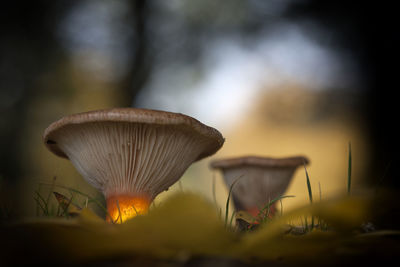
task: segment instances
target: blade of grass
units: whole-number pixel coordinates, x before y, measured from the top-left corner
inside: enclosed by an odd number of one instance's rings
[[[217,206],[216,193],[216,180],[215,175],[213,172],[212,183],[212,193],[213,199],[215,206]]]
[[[322,198],[322,193],[321,186],[320,182],[318,182],[319,192],[319,199],[321,202]]]
[[[347,193],[350,194],[351,188],[352,165],[352,158],[351,147],[351,143],[349,143],[349,147],[348,162],[348,171],[347,188]]]
[[[46,214],[46,210],[45,209],[40,202],[40,200],[36,197],[34,197],[35,202],[37,203],[37,207],[39,207],[42,211],[45,215]]]
[[[230,187],[226,204],[225,217],[225,227],[227,226],[227,222],[229,213],[229,208],[230,200],[232,192],[234,186],[239,180],[239,179],[243,177],[243,175],[242,175],[235,180],[234,181]]]
[[[137,210],[133,204],[132,205],[132,206],[137,216],[138,215],[139,215]]]
[[[57,207],[56,214],[57,217],[61,216],[61,209],[62,211],[61,206],[59,202],[56,203],[58,203]]]
[[[309,196],[310,204],[314,203],[313,202],[312,190],[309,176],[306,166],[305,162],[304,164],[305,171],[306,177],[307,187]],[[314,216],[311,216],[311,231],[314,227]],[[308,229],[308,224],[307,226],[307,231]]]
[[[319,182],[318,182],[319,194],[319,199],[320,203],[322,199],[321,187],[321,183]],[[322,222],[320,217],[317,217],[317,224],[320,228]]]
[[[35,196],[33,197],[36,203],[36,216],[39,216],[40,207],[37,199],[35,199]]]
[[[49,215],[48,207],[48,203],[46,201],[41,195],[38,191],[35,190],[36,195],[38,198],[38,200],[41,200],[44,206],[43,209],[43,211],[45,215]]]
[[[54,185],[56,180],[56,176],[54,176],[51,184],[51,187],[47,196],[47,202],[45,203],[49,203],[51,195],[54,190]]]
[[[35,199],[35,196],[33,197],[36,203],[36,216],[39,216],[40,208],[39,204],[37,199]],[[40,192],[41,186],[39,183],[38,187],[39,188],[35,191]]]
[[[296,197],[293,195],[282,195],[280,196],[279,196],[270,201],[261,209],[260,208],[260,212],[262,212],[266,210],[267,209],[276,202],[285,198]]]
[[[264,216],[263,221],[269,218],[270,208],[272,204],[270,204],[271,202],[271,200],[269,199],[266,211],[266,215]]]
[[[232,225],[233,219],[235,217],[236,211],[233,211],[231,217],[229,226],[231,229]]]
[[[322,183],[318,182],[319,192],[319,200],[321,203],[322,199],[322,195],[321,184]],[[320,217],[318,217],[318,218],[318,222],[317,222],[320,227],[322,223],[322,221]]]
[[[306,177],[307,186],[309,197],[310,203],[312,203],[313,202],[312,191],[310,180],[307,169],[305,163],[304,164],[305,171]]]
[[[120,209],[119,202],[117,198],[116,202],[119,215],[120,222],[122,225],[122,215]]]
[[[263,208],[259,209],[258,217],[262,218],[262,222],[264,222],[267,218],[269,214],[270,207],[277,201],[281,201],[282,199],[292,197],[296,197],[293,195],[281,195],[268,202]],[[266,209],[267,211],[267,215],[263,216],[263,215],[265,212]]]
[[[72,200],[74,196],[72,195],[71,194],[71,198],[70,198],[68,203],[67,204],[65,208],[64,213],[63,215],[67,218],[71,217],[68,215],[70,215],[68,211],[69,208],[72,202]]]

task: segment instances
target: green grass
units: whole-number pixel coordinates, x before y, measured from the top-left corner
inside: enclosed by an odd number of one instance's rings
[[[314,223],[314,218],[312,215],[311,220],[311,224],[308,224],[308,221],[306,216],[304,219],[304,225],[303,225],[306,231],[307,232],[312,230],[317,227],[321,230],[328,230],[329,227],[328,224],[319,218],[317,218],[318,222],[316,226]],[[352,176],[352,155],[351,144],[349,141],[348,149],[349,149],[348,153],[348,157],[347,184],[347,193],[349,196],[351,192]],[[308,193],[310,204],[314,203],[313,202],[313,196],[311,184],[309,175],[306,167],[304,163],[305,174],[306,176],[306,181]],[[320,202],[322,199],[322,192],[320,182],[319,184],[319,194]]]
[[[64,217],[68,218],[70,217],[68,211],[68,209],[72,202],[72,197],[68,199],[68,201],[65,206],[64,206],[57,202],[57,206],[55,209],[54,206],[50,205],[51,200],[49,197],[48,199],[43,196],[40,192],[36,190],[35,192],[34,199],[37,205],[36,215],[38,216],[53,217]]]
[[[37,216],[54,217],[64,217],[68,218],[72,216],[67,212],[69,206],[73,205],[81,209],[81,206],[87,208],[89,204],[93,203],[102,210],[111,221],[111,223],[117,223],[119,220],[122,224],[122,218],[118,200],[117,201],[117,206],[119,215],[115,221],[112,218],[107,209],[98,199],[94,198],[87,194],[73,188],[61,185],[55,184],[55,178],[53,183],[39,183],[39,186],[45,185],[46,186],[51,186],[51,189],[46,199],[40,194],[39,190],[36,189],[34,199],[37,205]],[[58,201],[56,209],[50,209],[51,197],[51,193],[56,193],[62,195],[68,202],[66,207],[62,207]],[[84,197],[84,202],[80,205],[73,202],[75,193]],[[66,190],[70,193],[71,197],[69,198],[65,196],[58,192],[53,191],[58,187]],[[133,204],[132,207],[137,216],[140,214]],[[156,205],[153,201],[152,204],[154,208]],[[183,192],[183,190],[180,191]]]
[[[347,193],[350,194],[351,188],[352,169],[352,158],[351,147],[351,143],[349,143],[349,147],[348,162],[348,168],[347,185]]]
[[[88,199],[88,203],[94,203],[103,211],[107,213],[107,210],[105,206],[97,199],[87,194],[73,188],[66,186],[54,184],[54,187],[62,188],[68,190],[71,194],[71,192],[76,193],[87,198]],[[39,183],[42,185],[50,185],[52,184],[44,183]]]
[[[35,191],[35,194],[34,199],[37,205],[37,215],[39,215],[39,214],[38,210],[40,209],[45,216],[49,216],[49,212],[48,203],[38,191]]]
[[[314,203],[313,202],[313,197],[311,184],[309,175],[305,164],[304,165],[305,172],[306,178],[307,187],[309,198],[310,204]]]
[[[304,166],[306,177],[307,188],[309,197],[310,204],[314,203],[313,202],[313,196],[311,184],[310,179],[305,163],[304,162]],[[306,228],[308,232],[308,229],[313,230],[315,225],[314,224],[314,216],[311,216],[311,223],[310,227],[308,226],[307,221],[306,219],[305,223],[306,221]]]
[[[74,194],[77,194],[84,197],[84,206],[88,208],[88,205],[93,203],[102,211],[111,218],[111,217],[106,208],[99,200],[85,193],[73,188],[66,186],[56,184],[55,181],[56,179],[54,178],[52,183],[39,183],[39,190],[35,190],[34,199],[37,205],[37,216],[60,217],[69,217],[67,212],[65,215],[64,208],[60,207],[60,203],[57,202],[56,209],[50,205],[51,201],[51,195],[55,192],[55,188],[60,188],[66,190],[70,193],[71,198],[65,197],[70,200],[70,204],[74,204],[75,206],[80,207],[81,205],[73,202]],[[50,186],[49,192],[45,198],[40,192],[40,186]]]
[[[218,206],[217,205],[216,189],[216,179],[215,174],[213,174],[212,179],[212,194],[214,205]]]
[[[260,209],[259,210],[258,216],[259,220],[260,223],[264,223],[271,218],[269,216],[271,206],[275,204],[278,201],[280,201],[282,206],[282,199],[296,197],[293,195],[281,195],[268,202],[265,206]]]
[[[232,193],[233,188],[238,181],[244,176],[242,175],[235,180],[234,181],[230,187],[226,203],[225,216],[225,227],[227,227],[227,223],[229,214],[229,210],[230,200]]]
[[[122,220],[122,216],[120,208],[118,199],[117,198],[116,203],[118,211],[118,218],[116,220],[117,222],[119,218],[121,224],[123,221]],[[111,219],[112,221],[112,218]]]

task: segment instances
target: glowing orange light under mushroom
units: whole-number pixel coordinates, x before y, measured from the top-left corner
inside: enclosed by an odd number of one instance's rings
[[[148,211],[150,203],[151,202],[149,198],[144,196],[121,195],[115,195],[107,198],[107,208],[109,215],[106,220],[109,222],[120,223],[132,218],[138,215],[144,214]]]

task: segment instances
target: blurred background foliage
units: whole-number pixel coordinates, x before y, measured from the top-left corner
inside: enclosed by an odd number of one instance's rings
[[[185,174],[180,184],[160,196],[160,200],[177,190],[197,191],[212,198],[212,176],[217,180],[218,202],[223,206],[226,199],[226,188],[219,173],[210,172],[209,159],[252,154],[275,157],[303,154],[311,159],[309,170],[315,195],[321,191],[322,198],[346,191],[348,143],[352,143],[354,188],[365,185],[375,188],[381,186],[397,189],[399,185],[395,172],[397,144],[393,122],[396,104],[393,94],[397,80],[395,65],[399,59],[395,9],[387,3],[291,0],[171,1],[151,0],[131,1],[83,0],[26,1],[25,2],[5,1],[0,10],[1,29],[0,56],[0,195],[3,216],[31,216],[35,214],[34,192],[42,182],[48,183],[57,176],[56,183],[80,190],[93,196],[99,196],[81,177],[68,161],[58,158],[45,149],[41,139],[44,129],[53,121],[67,114],[119,106],[159,109],[188,114],[221,131],[226,139],[225,145],[215,156],[193,165]],[[299,169],[287,193],[297,196],[284,201],[284,209],[307,203],[307,194],[304,171]]]

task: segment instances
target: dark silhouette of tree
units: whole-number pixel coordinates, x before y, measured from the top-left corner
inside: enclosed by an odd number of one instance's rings
[[[398,163],[399,141],[396,131],[397,110],[398,102],[397,93],[398,75],[399,49],[400,41],[395,4],[391,2],[379,3],[372,1],[359,2],[355,1],[330,1],[299,1],[293,5],[286,15],[291,18],[311,19],[330,30],[340,41],[341,48],[348,50],[357,61],[362,71],[363,87],[365,99],[362,112],[366,125],[366,133],[370,138],[372,160],[370,166],[368,179],[372,186],[382,185],[399,189],[400,181],[397,176],[395,167]],[[319,40],[323,43],[328,40]]]

